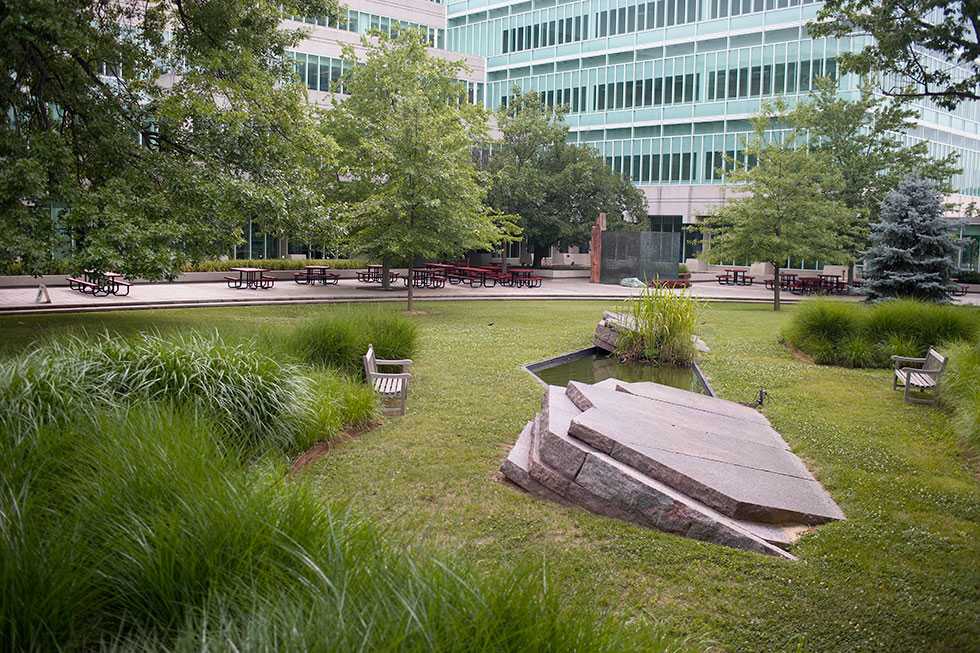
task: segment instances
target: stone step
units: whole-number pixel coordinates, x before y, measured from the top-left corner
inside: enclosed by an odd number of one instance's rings
[[[500,468],[503,475],[509,480],[529,493],[538,497],[561,503],[568,503],[565,499],[531,478],[529,471],[529,457],[533,439],[534,420],[526,424],[517,441],[508,454]]]
[[[765,416],[753,408],[728,400],[709,396],[651,382],[619,382],[618,387],[621,391],[653,400],[699,410],[733,419],[757,423],[769,426],[769,422]]]
[[[697,431],[709,436],[723,436],[743,440],[747,443],[789,449],[784,440],[767,422],[751,422],[714,412],[705,411],[700,408],[676,403],[663,402],[623,392],[609,391],[608,386],[592,385],[571,381],[566,388],[566,394],[581,412],[594,407],[601,407],[611,411],[628,411],[634,414],[641,413],[661,421],[682,425],[689,430]],[[722,401],[696,393],[678,390],[685,395],[703,398],[709,401]],[[724,405],[717,410],[726,410]]]
[[[755,429],[762,440],[779,435],[767,425],[742,423],[742,429],[726,435],[717,425],[718,416],[674,405],[651,402],[642,398],[593,386],[570,382],[566,394],[580,407],[591,406],[570,421],[569,434],[652,478],[657,479],[731,517],[769,523],[817,524],[844,518],[836,503],[793,453],[783,446],[767,446],[745,438],[747,429]]]
[[[542,410],[532,431],[532,441],[529,459],[529,477],[570,501],[599,514],[620,518],[653,528],[702,540],[795,560],[792,555],[768,542],[749,528],[658,480],[651,478],[570,435],[567,431],[580,412],[561,388],[550,386],[546,392]],[[780,530],[779,537],[785,540],[790,536]]]

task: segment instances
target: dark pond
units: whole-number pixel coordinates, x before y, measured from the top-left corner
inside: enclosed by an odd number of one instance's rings
[[[592,384],[610,378],[616,378],[625,382],[650,381],[704,394],[709,394],[696,371],[693,367],[676,367],[621,363],[617,358],[597,349],[591,349],[578,353],[527,366],[529,370],[549,385],[565,386],[571,380]]]

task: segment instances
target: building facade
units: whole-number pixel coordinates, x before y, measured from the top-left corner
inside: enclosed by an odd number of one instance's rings
[[[464,59],[470,100],[494,110],[506,104],[515,87],[540,93],[547,105],[566,105],[571,140],[597,148],[613,170],[630,178],[646,195],[651,230],[683,232],[681,258],[695,255],[702,243],[685,228],[725,201],[723,162],[728,157],[745,162],[742,143],[751,130],[750,120],[766,102],[778,98],[791,107],[809,94],[817,76],[835,77],[843,97],[859,95],[857,76],[839,74],[839,54],[863,48],[866,38],[812,39],[805,25],[815,17],[820,5],[812,0],[450,0],[444,4],[423,0],[348,0],[346,19],[335,25],[314,17],[288,21],[291,27],[309,26],[311,35],[295,50],[297,73],[306,81],[314,101],[325,101],[331,83],[342,75],[341,44],[358,44],[360,35],[374,29],[389,32],[409,26],[423,27],[436,55]],[[919,103],[920,122],[904,138],[924,142],[937,157],[955,151],[963,172],[952,179],[958,194],[949,200],[965,203],[980,198],[980,102],[964,103],[951,113],[926,100]],[[977,245],[960,257],[963,267],[977,266]],[[980,241],[980,224],[962,226],[962,236]],[[819,267],[819,261],[789,261],[789,267]]]

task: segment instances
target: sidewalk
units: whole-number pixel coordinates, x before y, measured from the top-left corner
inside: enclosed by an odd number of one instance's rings
[[[50,304],[35,304],[36,288],[0,288],[0,314],[141,309],[159,307],[181,307],[235,305],[338,303],[351,302],[405,301],[408,291],[399,283],[396,290],[385,292],[377,286],[363,284],[351,279],[344,279],[336,286],[301,286],[289,281],[281,281],[271,290],[229,289],[224,283],[170,283],[134,285],[128,297],[95,297],[62,287],[49,288]],[[555,279],[545,281],[540,288],[474,288],[448,285],[440,290],[415,289],[415,298],[422,300],[517,300],[521,299],[602,300],[622,299],[638,294],[639,290],[615,285],[590,284],[587,279]],[[772,293],[761,285],[745,286],[723,286],[716,283],[697,283],[692,286],[692,295],[710,301],[771,303]],[[785,293],[781,297],[786,304],[800,301],[802,297]],[[972,295],[960,299],[962,303],[980,304],[980,296]]]

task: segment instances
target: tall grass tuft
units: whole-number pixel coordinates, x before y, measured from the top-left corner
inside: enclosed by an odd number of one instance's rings
[[[702,306],[686,289],[676,293],[666,287],[656,285],[645,287],[638,296],[626,301],[624,313],[632,328],[621,333],[617,346],[617,354],[625,360],[650,362],[672,365],[688,365],[695,359],[697,352],[693,339],[697,331]]]
[[[940,395],[944,403],[953,407],[956,415],[956,422],[961,435],[975,447],[980,446],[980,337],[971,342],[963,340],[950,347],[946,352],[948,359],[947,368],[940,381]]]
[[[300,323],[286,338],[286,347],[294,355],[308,364],[335,368],[348,373],[359,373],[362,369],[362,358],[369,344],[373,344],[378,358],[395,359],[411,358],[415,351],[417,336],[416,324],[400,315],[380,311],[372,314],[348,311],[342,312],[338,311],[312,318]]]
[[[221,432],[247,448],[276,448],[286,450],[330,434],[330,427],[343,419],[333,415],[329,424],[320,424],[324,405],[338,400],[323,393],[329,390],[323,383],[315,385],[311,378],[246,344],[228,344],[216,336],[195,334],[170,338],[144,334],[131,340],[105,335],[91,339],[72,338],[48,344],[16,360],[0,365],[0,400],[5,408],[0,414],[0,422],[28,432],[48,423],[65,423],[98,409],[113,409],[139,401],[166,401],[191,407],[213,417]],[[347,393],[363,404],[355,389]],[[339,381],[330,385],[335,389],[342,388]]]
[[[421,550],[398,550],[385,543],[378,532],[340,507],[325,507],[302,478],[284,484],[281,469],[267,464],[248,467],[239,454],[210,432],[213,427],[197,413],[154,404],[84,419],[69,425],[44,426],[24,438],[0,427],[0,647],[7,650],[87,650],[104,646],[123,649],[223,650],[582,651],[659,651],[668,645],[655,631],[624,627],[600,617],[587,602],[560,597],[535,568],[504,571],[498,577],[479,575],[463,565],[433,558]]]
[[[878,303],[870,306],[829,300],[806,301],[798,308],[783,335],[788,342],[814,358],[817,363],[855,367],[889,367],[891,355],[922,357],[930,346],[938,346],[961,339],[972,339],[980,332],[980,311],[973,308],[921,302],[913,300],[899,300]]]

